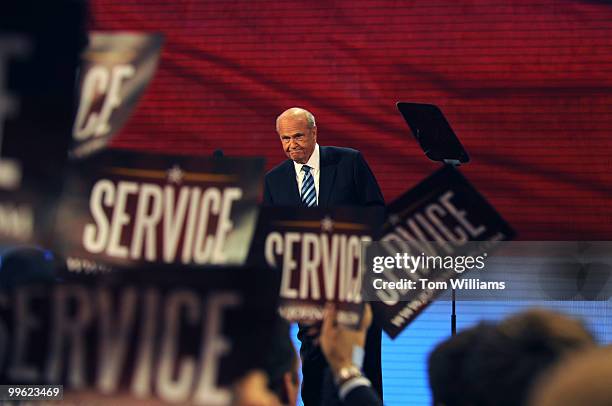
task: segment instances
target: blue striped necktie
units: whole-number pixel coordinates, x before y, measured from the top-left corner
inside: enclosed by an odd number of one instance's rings
[[[302,170],[304,174],[301,191],[301,202],[304,207],[312,207],[317,206],[316,189],[315,190],[314,179],[310,167],[306,165],[302,166]]]

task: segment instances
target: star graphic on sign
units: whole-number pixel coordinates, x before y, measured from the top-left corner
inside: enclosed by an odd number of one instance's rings
[[[333,231],[334,223],[332,219],[328,216],[327,216],[321,220],[321,229],[326,232],[330,232]]]
[[[167,178],[168,182],[177,184],[181,183],[183,178],[184,174],[183,170],[177,165],[173,165],[170,169],[167,170]]]

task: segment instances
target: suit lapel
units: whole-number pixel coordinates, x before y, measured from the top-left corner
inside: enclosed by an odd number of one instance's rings
[[[301,201],[296,178],[295,169],[292,160],[287,160],[286,164],[284,169],[287,175],[282,177],[282,178],[285,183],[283,186],[282,190],[286,190],[288,194],[287,196],[290,205],[300,205]]]
[[[320,168],[319,191],[319,207],[325,207],[329,206],[331,194],[336,174],[336,167],[330,158],[329,154],[326,147],[320,147]]]

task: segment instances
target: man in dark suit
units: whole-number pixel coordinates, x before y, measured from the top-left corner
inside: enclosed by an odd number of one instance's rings
[[[299,108],[290,108],[277,117],[276,129],[288,159],[268,172],[265,177],[264,203],[268,205],[313,207],[352,206],[371,206],[384,208],[384,199],[375,178],[360,152],[356,150],[347,148],[318,146],[317,141],[317,129],[314,116],[306,110]],[[303,376],[302,391],[302,398],[306,406],[319,406],[328,394],[322,392],[330,385],[323,385],[324,381],[332,379],[325,359],[318,344],[319,325],[305,326],[301,325],[298,337],[302,343],[300,350]],[[363,368],[365,374],[382,398],[381,349],[381,329],[373,325],[368,331]]]
[[[384,199],[375,178],[360,152],[349,148],[318,146],[317,141],[317,128],[313,115],[304,109],[292,108],[282,113],[277,120],[277,128],[284,151],[289,159],[274,168],[266,174],[265,183],[264,202],[269,205],[282,205],[295,206],[303,204],[301,195],[304,179],[313,178],[316,203],[308,202],[309,206],[329,207],[334,206],[385,206]]]

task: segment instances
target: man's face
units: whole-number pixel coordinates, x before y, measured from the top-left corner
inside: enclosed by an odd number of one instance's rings
[[[309,159],[315,148],[317,132],[316,126],[312,128],[308,128],[308,123],[305,117],[299,117],[292,116],[279,119],[278,124],[278,131],[283,148],[288,158],[298,163],[305,164]]]

